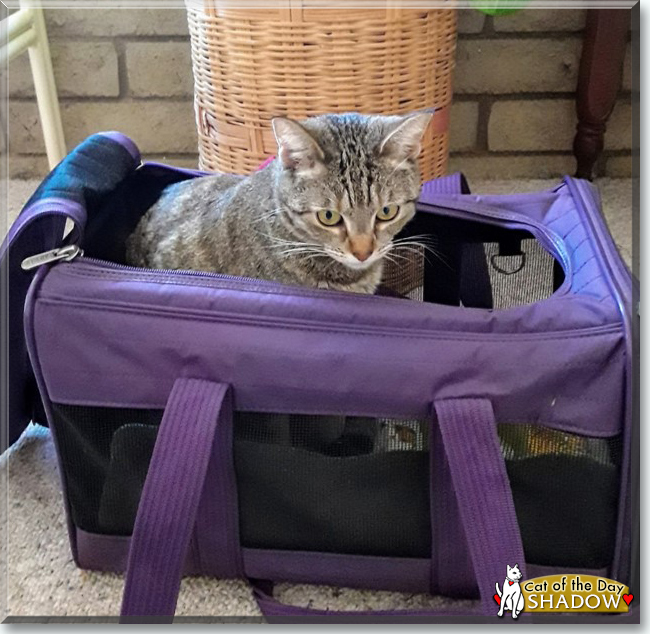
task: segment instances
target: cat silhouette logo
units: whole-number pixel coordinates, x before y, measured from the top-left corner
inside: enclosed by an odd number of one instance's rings
[[[517,564],[513,567],[507,566],[507,574],[503,584],[503,591],[499,587],[499,582],[496,583],[496,593],[493,597],[499,606],[498,617],[503,617],[504,611],[510,609],[513,619],[517,619],[519,615],[525,606],[525,601],[520,584],[520,580],[522,576]]]

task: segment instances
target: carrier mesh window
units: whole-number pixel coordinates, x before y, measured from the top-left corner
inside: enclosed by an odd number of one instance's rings
[[[387,260],[380,293],[420,301],[427,301],[449,305],[482,308],[504,308],[532,303],[550,297],[564,281],[563,269],[531,234],[523,230],[512,230],[492,225],[420,212],[397,238],[407,240],[402,247],[396,247],[392,253],[396,256]]]
[[[407,557],[430,557],[430,540],[428,421],[356,417],[236,413],[234,424],[234,454],[238,488],[241,541],[245,547]],[[532,564],[590,568],[606,567],[611,561],[616,522],[621,438],[590,438],[549,429],[539,425],[499,424],[498,429],[522,534],[526,560]],[[118,409],[53,405],[55,425],[73,520],[78,527],[93,533],[130,535],[162,413],[158,410]]]

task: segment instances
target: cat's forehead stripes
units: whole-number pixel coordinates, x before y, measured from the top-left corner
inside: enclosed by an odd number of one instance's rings
[[[374,203],[372,195],[372,185],[374,181],[373,164],[369,157],[373,149],[370,145],[368,135],[368,126],[363,117],[356,115],[347,115],[345,116],[333,116],[328,119],[328,128],[338,152],[338,170],[339,181],[345,196],[351,208],[362,207],[371,207]]]

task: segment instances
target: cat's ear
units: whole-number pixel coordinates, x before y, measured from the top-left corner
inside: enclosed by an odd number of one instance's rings
[[[508,573],[511,572],[512,568],[507,564],[507,569]]]
[[[387,158],[399,164],[409,159],[416,159],[421,150],[421,144],[422,138],[432,118],[432,113],[419,113],[405,117],[394,129],[393,128],[383,140],[379,147],[379,155],[384,158]]]
[[[278,156],[285,169],[289,169],[302,175],[315,175],[323,167],[324,153],[316,141],[306,129],[296,121],[282,117],[272,118],[272,125],[278,146]]]

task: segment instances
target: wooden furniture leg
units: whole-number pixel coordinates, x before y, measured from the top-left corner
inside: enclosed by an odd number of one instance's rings
[[[577,112],[578,118],[577,131],[574,141],[574,154],[577,160],[577,177],[591,180],[593,168],[598,157],[603,150],[606,125],[613,108],[621,84],[628,31],[630,27],[631,11],[627,9],[589,9],[587,13],[587,18],[580,64],[577,91]]]

